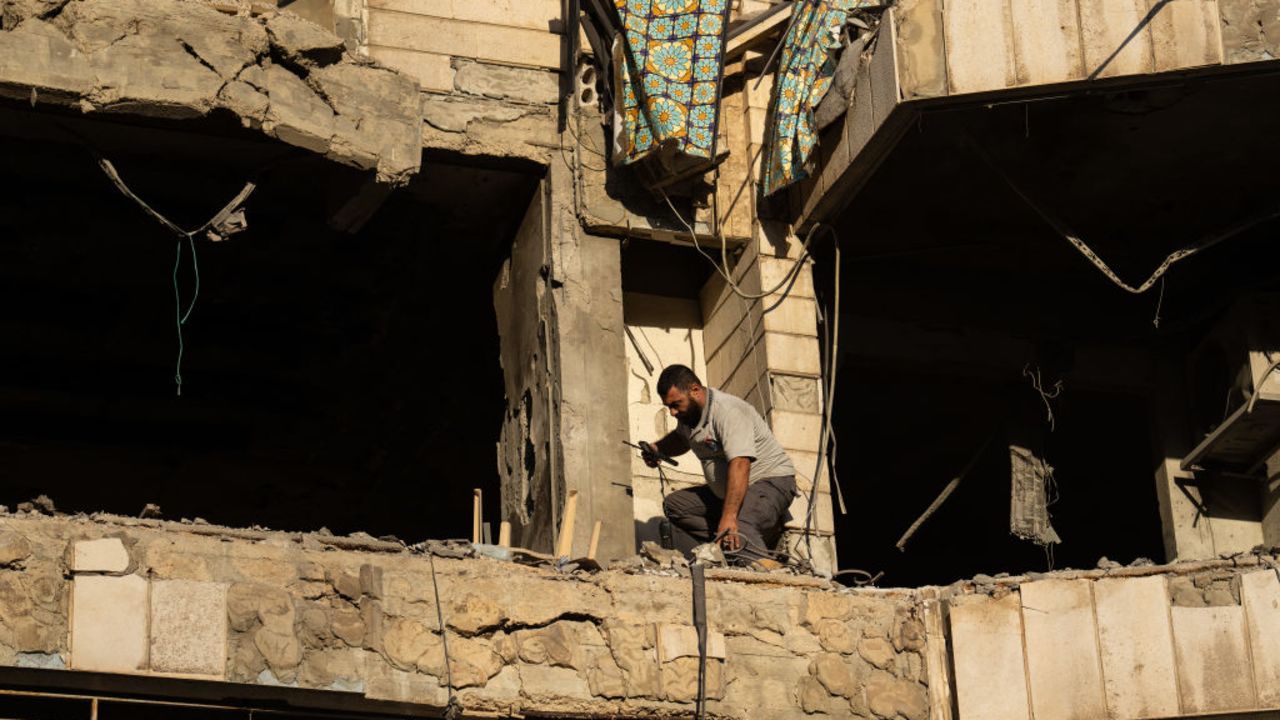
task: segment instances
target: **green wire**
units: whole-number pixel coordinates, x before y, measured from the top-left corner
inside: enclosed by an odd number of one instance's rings
[[[174,377],[177,396],[181,397],[183,381],[181,371],[184,349],[183,326],[191,315],[200,292],[200,276],[198,264],[198,257],[192,233],[187,233],[186,237],[191,253],[195,285],[192,298],[185,312],[183,312],[180,294],[179,272],[182,260],[182,239],[177,240],[176,247],[175,261],[172,275],[175,303],[176,330],[178,346]]]

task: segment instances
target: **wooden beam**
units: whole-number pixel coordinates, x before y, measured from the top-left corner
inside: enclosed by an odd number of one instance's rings
[[[735,28],[730,28],[724,57],[727,62],[742,54],[768,37],[774,32],[786,27],[793,13],[793,3],[776,5]]]

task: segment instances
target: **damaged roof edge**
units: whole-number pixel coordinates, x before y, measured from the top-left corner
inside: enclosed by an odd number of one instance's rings
[[[76,107],[85,113],[109,113],[180,119],[206,116],[215,109],[233,112],[244,126],[346,165],[375,172],[379,182],[400,186],[418,172],[422,158],[420,88],[412,77],[346,53],[341,38],[286,11],[258,17],[228,15],[196,0],[69,0],[51,10],[45,3],[13,3],[6,5],[0,44],[0,94],[38,106],[42,103]]]

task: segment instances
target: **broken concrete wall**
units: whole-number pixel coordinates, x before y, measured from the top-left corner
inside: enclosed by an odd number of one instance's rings
[[[422,89],[425,146],[470,154],[522,158],[546,164],[560,142],[556,111],[560,97],[563,32],[560,0],[491,0],[484,2],[419,3],[408,0],[368,0],[364,11],[363,52],[377,61],[415,77]]]
[[[186,0],[57,0],[5,0],[0,38],[0,95],[39,105],[48,103],[76,108],[85,113],[177,118],[192,118],[228,111],[245,126],[343,163],[376,172],[380,181],[399,184],[407,180],[420,167],[421,115],[417,86],[411,78],[345,54],[340,38],[284,11],[258,17],[226,15],[205,3]]]
[[[536,192],[513,242],[510,253],[494,284],[494,305],[498,324],[507,406],[498,446],[498,469],[501,485],[502,519],[512,523],[514,545],[541,551],[551,551],[554,542],[563,476],[555,470],[560,452],[555,412],[554,379],[558,365],[552,351],[554,318],[548,286],[549,250],[546,192]]]
[[[436,611],[444,616],[452,675],[466,714],[570,714],[576,716],[685,716],[692,713],[698,664],[688,576],[672,568],[571,574],[482,558],[434,560],[441,603],[437,610],[430,561],[397,545],[359,538],[248,531],[158,521],[7,515],[0,519],[0,665],[191,677],[224,682],[325,689],[351,697],[443,707],[447,699],[445,657]],[[923,633],[909,594],[834,590],[816,579],[783,576],[775,582],[738,571],[710,571],[707,591],[710,622],[708,681],[709,714],[725,718],[875,717],[923,720],[927,715]]]

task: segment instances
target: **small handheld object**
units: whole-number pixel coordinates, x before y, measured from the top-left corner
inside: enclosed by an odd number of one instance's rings
[[[678,466],[678,462],[665,454],[660,452],[657,448],[648,442],[642,441],[637,444],[623,441],[623,444],[641,451],[643,455],[652,458],[656,461],[664,462],[672,466]]]

